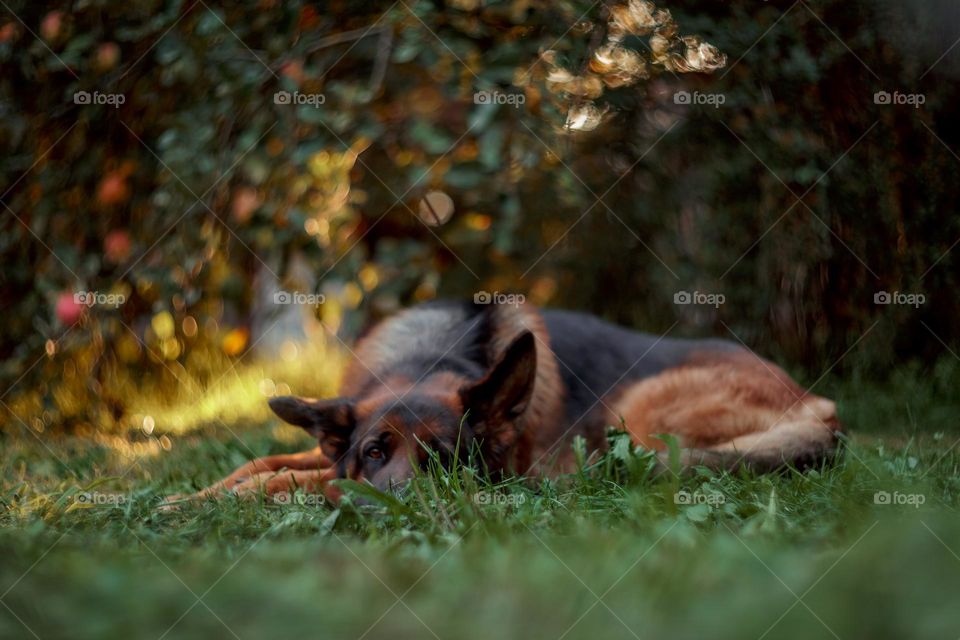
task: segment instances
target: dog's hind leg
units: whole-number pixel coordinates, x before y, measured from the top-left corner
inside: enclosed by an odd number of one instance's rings
[[[679,367],[635,384],[624,392],[614,408],[623,418],[627,429],[638,444],[662,450],[665,446],[653,435],[670,433],[677,438],[682,449],[681,466],[701,465],[731,470],[747,466],[763,472],[794,465],[804,467],[830,455],[835,449],[840,426],[834,402],[806,392],[772,364],[742,361],[718,362],[707,365]],[[662,451],[658,456],[665,466],[668,455]]]

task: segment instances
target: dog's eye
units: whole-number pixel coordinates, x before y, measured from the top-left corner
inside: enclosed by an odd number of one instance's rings
[[[374,445],[366,449],[365,454],[366,457],[371,459],[378,460],[382,458],[384,454],[382,449],[378,446]]]

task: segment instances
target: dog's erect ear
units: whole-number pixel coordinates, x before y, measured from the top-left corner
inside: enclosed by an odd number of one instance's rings
[[[470,422],[482,428],[478,429],[478,435],[495,435],[495,433],[483,434],[483,431],[496,432],[499,425],[510,423],[524,412],[533,393],[537,366],[535,338],[531,332],[525,331],[513,341],[486,375],[479,381],[460,390],[463,406],[470,412]]]
[[[342,398],[319,400],[289,396],[273,397],[267,402],[275,414],[288,423],[302,427],[317,438],[328,457],[339,458],[347,449],[352,431],[355,425],[352,402],[348,399]]]

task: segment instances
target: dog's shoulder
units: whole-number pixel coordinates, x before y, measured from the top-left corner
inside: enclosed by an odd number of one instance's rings
[[[485,324],[484,317],[465,303],[438,301],[413,306],[381,320],[363,333],[352,349],[352,357],[344,373],[343,392],[355,396],[371,384],[397,374],[417,380],[432,367],[442,364],[459,363],[464,367],[480,367],[482,363],[477,362],[476,343],[482,343]]]

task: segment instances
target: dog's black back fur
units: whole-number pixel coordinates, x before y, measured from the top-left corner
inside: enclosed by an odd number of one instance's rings
[[[623,384],[655,375],[669,368],[681,365],[695,352],[735,351],[743,349],[734,343],[717,339],[690,339],[670,338],[629,330],[602,320],[586,313],[543,309],[542,313],[551,339],[551,347],[560,366],[560,371],[567,393],[566,404],[567,416],[570,421],[575,421],[600,403],[597,399],[606,397]]]

